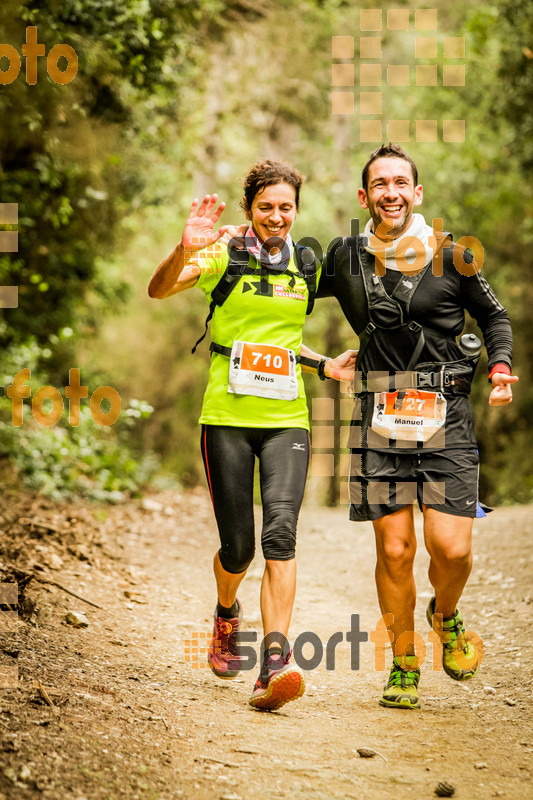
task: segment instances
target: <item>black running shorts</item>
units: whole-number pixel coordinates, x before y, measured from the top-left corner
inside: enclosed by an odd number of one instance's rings
[[[477,449],[449,449],[437,452],[410,454],[395,452],[383,452],[367,449],[355,449],[351,450],[349,491],[350,503],[350,519],[354,521],[374,520],[390,514],[415,501],[430,508],[456,516],[477,517],[479,457]]]

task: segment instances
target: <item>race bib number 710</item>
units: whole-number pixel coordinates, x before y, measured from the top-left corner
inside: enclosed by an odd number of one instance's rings
[[[228,391],[232,393],[251,395],[272,399],[295,400],[298,395],[298,384],[296,374],[296,356],[293,350],[279,346],[251,343],[235,339],[230,360]]]

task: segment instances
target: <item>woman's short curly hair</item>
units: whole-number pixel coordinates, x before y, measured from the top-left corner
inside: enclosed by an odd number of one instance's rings
[[[262,191],[268,186],[285,182],[294,188],[296,208],[299,209],[300,189],[306,178],[287,162],[265,159],[257,162],[251,167],[244,180],[244,196],[240,205],[247,215],[251,212],[252,203],[256,195]]]

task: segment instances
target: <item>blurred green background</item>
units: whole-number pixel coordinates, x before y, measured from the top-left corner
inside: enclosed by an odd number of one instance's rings
[[[24,60],[17,80],[0,88],[0,203],[19,203],[19,253],[0,255],[0,285],[19,285],[19,308],[0,310],[0,385],[8,385],[19,368],[30,367],[32,396],[39,386],[52,385],[64,393],[70,367],[79,367],[90,394],[100,385],[115,386],[122,398],[122,417],[110,429],[94,424],[87,407],[78,429],[69,426],[67,410],[54,428],[35,424],[28,404],[21,428],[11,425],[11,401],[0,397],[0,458],[33,489],[55,497],[77,494],[115,502],[145,486],[192,486],[203,482],[197,422],[208,369],[208,346],[192,357],[189,350],[202,331],[207,305],[197,289],[161,302],[148,299],[146,287],[153,270],[178,241],[192,198],[215,190],[228,204],[221,223],[242,223],[240,179],[258,157],[291,160],[307,177],[294,237],[315,236],[325,248],[334,236],[348,234],[350,219],[367,220],[356,199],[362,165],[376,143],[360,143],[358,113],[359,9],[373,6],[338,0],[290,0],[257,4],[244,0],[79,0],[3,3],[0,11],[0,41],[21,50],[28,25],[36,25],[47,52],[59,42],[73,46],[79,57],[79,72],[71,84],[60,86],[47,77],[45,58],[39,58],[37,85],[26,84]],[[466,37],[466,85],[429,87],[411,86],[383,88],[383,120],[424,119],[439,120],[438,142],[404,144],[417,164],[426,195],[422,209],[428,221],[439,216],[455,238],[474,234],[485,247],[484,273],[510,314],[515,337],[515,371],[521,376],[510,408],[490,409],[483,362],[473,394],[482,461],[482,498],[492,503],[533,502],[533,458],[531,444],[533,336],[530,322],[533,300],[531,255],[533,143],[532,105],[533,7],[527,0],[437,1],[438,32],[416,32],[413,5],[395,0],[380,7],[410,9],[409,31],[383,31],[383,64],[440,64],[444,36]],[[355,36],[355,115],[331,114],[331,36]],[[334,300],[319,301],[306,325],[305,340],[323,353],[358,344]],[[466,119],[466,140],[461,143],[442,142],[442,119]],[[438,59],[415,59],[415,36],[435,35],[439,42]],[[325,481],[319,499],[333,504],[338,497],[338,487]],[[306,377],[309,398],[334,389]]]

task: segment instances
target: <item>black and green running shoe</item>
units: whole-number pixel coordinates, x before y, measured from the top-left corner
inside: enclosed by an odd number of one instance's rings
[[[435,614],[435,597],[433,597],[428,606],[426,616],[430,625],[437,634],[442,642],[443,652],[442,662],[444,671],[453,679],[457,681],[463,681],[473,678],[478,670],[481,660],[481,654],[476,642],[466,633],[461,614],[458,608],[452,617],[445,618],[440,614]]]
[[[406,709],[420,708],[418,690],[418,685],[420,677],[420,671],[418,668],[418,660],[416,656],[410,656],[403,655],[394,658],[388,682],[385,686],[382,697],[379,702],[381,706]]]

